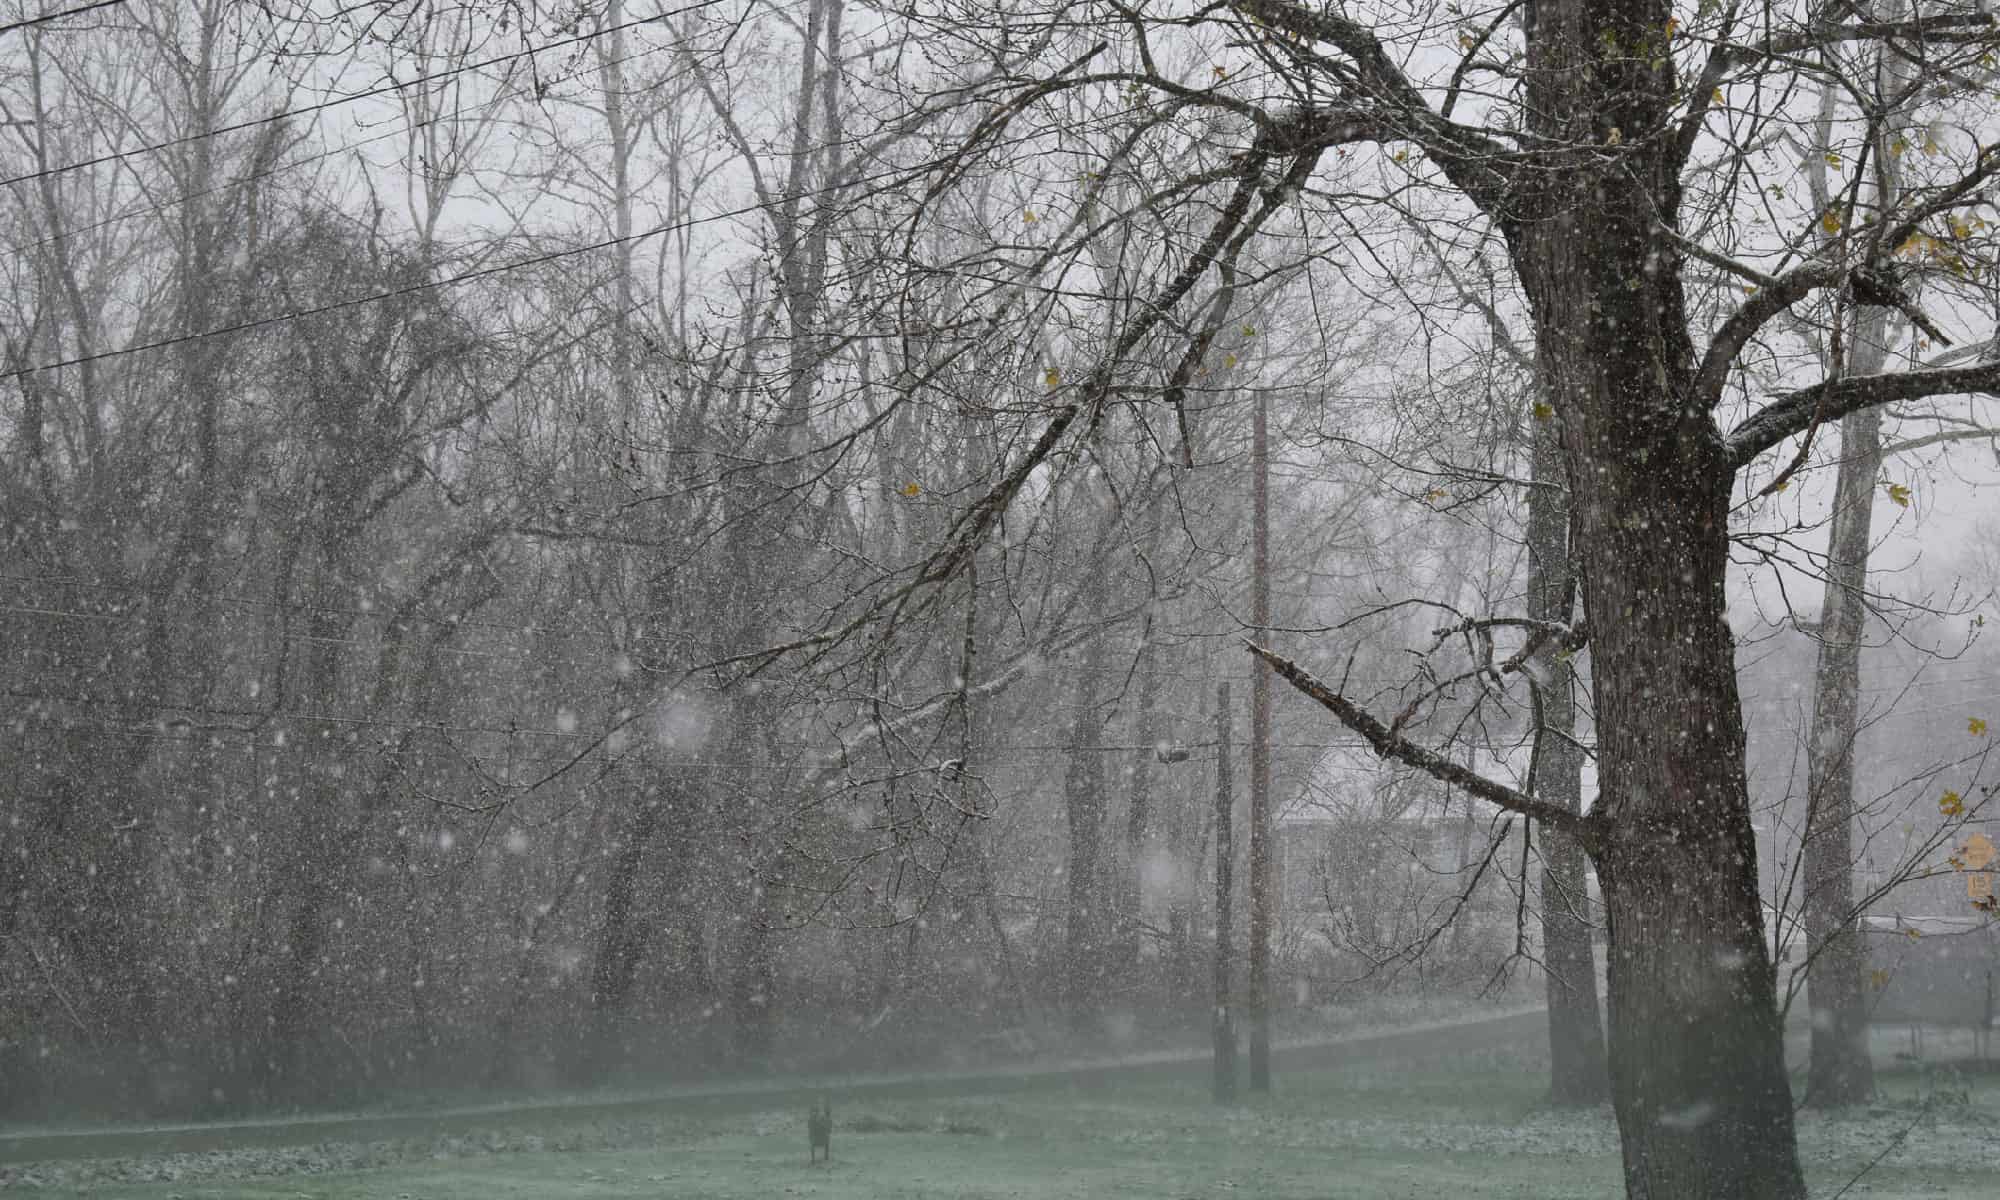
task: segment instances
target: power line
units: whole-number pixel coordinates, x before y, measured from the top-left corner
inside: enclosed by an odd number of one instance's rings
[[[33,364],[0,373],[0,382],[32,374],[115,359],[134,354],[282,324],[485,278],[718,222],[751,215],[765,208],[760,200],[736,208],[665,223],[643,231],[419,283],[305,309],[53,362]],[[395,90],[539,51],[530,51],[444,72],[295,112],[233,125],[205,133],[1,181],[0,185],[23,182],[280,120],[381,92]],[[702,0],[684,9],[608,28],[539,48],[545,50],[712,6],[721,0]],[[891,167],[878,175],[844,180],[839,187],[903,175],[906,170]]]
[[[701,226],[751,215],[765,209],[762,200],[701,216],[669,221],[643,231],[469,271],[453,276],[427,281],[300,310],[49,363],[40,363],[0,373],[0,381],[118,358],[144,352],[285,323],[478,280]],[[846,182],[869,182],[906,173],[903,169],[891,167],[880,174]]]
[[[463,272],[455,275],[277,315],[45,364],[34,365],[0,373],[0,380],[99,362],[134,354],[282,324],[452,286],[647,239],[706,222],[745,215],[762,207],[754,204],[729,212],[672,222],[642,232]]]
[[[453,629],[488,629],[527,636],[556,636],[569,639],[588,638],[614,649],[624,648],[613,641],[605,640],[600,631],[543,624],[509,622],[417,613],[399,613],[389,606],[354,607],[305,601],[273,600],[221,592],[183,598],[200,604],[183,603],[172,606],[190,612],[201,605],[304,614],[321,614],[380,619],[409,624],[443,625]],[[0,582],[63,588],[73,588],[168,601],[183,599],[182,593],[130,583],[94,581],[64,576],[24,576],[0,574]],[[122,618],[126,614],[100,614],[41,607],[37,614],[83,619]],[[690,635],[644,634],[630,635],[636,642],[677,642],[690,640]]]
[[[515,52],[349,94],[298,109],[287,110],[270,116],[225,125],[218,128],[40,170],[0,180],[0,186],[12,186],[119,161],[333,109],[355,101],[377,97],[594,40],[601,36],[650,24],[715,6],[721,0],[698,0],[682,8],[602,28]]]
[[[760,212],[766,206],[760,201],[702,216],[666,222],[647,230],[460,273],[454,276],[421,282],[309,308],[49,363],[35,364],[0,373],[0,381],[114,359],[140,353],[281,324],[456,285],[644,240],[716,222],[731,220]],[[884,177],[903,173],[891,168]]]
[[[423,124],[413,125],[405,123],[384,132],[313,153],[259,172],[245,175],[211,187],[191,192],[141,208],[119,213],[88,224],[69,228],[34,241],[9,246],[8,250],[16,256],[137,218],[162,213],[201,198],[223,193],[246,184],[266,179],[412,132]],[[494,98],[492,104],[540,93],[543,84],[529,84]],[[611,61],[610,65],[623,65],[672,48],[668,46],[654,46]],[[572,72],[567,78],[574,78],[581,72]]]
[[[275,723],[295,723],[435,732],[441,735],[460,734],[481,734],[557,738],[576,738],[592,736],[589,731],[536,728],[516,725],[501,726],[455,725],[442,720],[432,720],[347,716],[295,710],[226,707],[209,704],[186,704],[164,701],[156,706],[172,712],[206,717],[252,719]],[[42,692],[8,686],[0,694],[32,702],[72,704],[89,708],[127,710],[134,707],[130,702],[111,697]],[[146,721],[146,728],[156,730],[196,725],[193,721],[183,718],[169,717]],[[235,726],[221,726],[216,732],[248,733],[252,731]],[[211,732],[207,727],[195,726],[201,733]],[[104,729],[126,727],[102,725]]]
[[[32,18],[25,19],[4,25],[0,25],[0,35],[70,17],[84,14],[94,11],[123,5],[127,0],[97,0],[97,2]]]
[[[512,653],[445,645],[430,645],[425,651],[535,668],[565,666],[584,672],[602,670],[606,663],[532,652]],[[0,603],[0,613],[68,620],[135,625],[143,623],[145,616],[139,613],[94,613]],[[1336,748],[1365,748],[1364,740],[1339,730],[1336,735],[1279,747],[1280,754],[1321,754]],[[376,644],[356,638],[293,631],[285,636],[297,644],[368,649]],[[273,715],[265,710],[237,709],[162,701],[160,707],[217,716],[252,717]],[[1060,743],[992,743],[980,747],[985,752],[1077,752],[1082,748]],[[31,692],[10,688],[0,692],[21,699],[107,704],[115,701],[93,697]],[[774,741],[773,745],[804,749],[822,755],[838,755],[857,748],[828,744]],[[1157,750],[1157,743],[1100,746],[1093,748],[1096,753],[1149,752]],[[412,723],[372,721],[366,718],[324,718],[289,712],[291,719],[341,721],[349,723],[407,725]],[[517,729],[513,732],[569,737],[595,736],[589,732]],[[264,601],[241,601],[243,606],[276,609],[311,607]],[[1173,746],[1194,750],[1214,747],[1214,742],[1175,742]],[[491,621],[484,627],[520,633],[524,628]],[[509,733],[508,729],[464,727],[460,732]],[[325,609],[330,612],[380,616],[385,614],[363,610]],[[569,637],[589,637],[589,631],[548,630]],[[616,643],[598,642],[597,646],[620,650]],[[418,618],[427,621],[450,624],[447,618]],[[1174,674],[1177,679],[1210,677]],[[661,635],[652,635],[655,640],[673,640]]]
[[[511,664],[544,667],[564,666],[583,671],[601,670],[605,664],[600,661],[589,661],[531,652],[514,654],[441,644],[430,644],[425,647],[426,652]],[[143,614],[77,612],[58,609],[0,604],[0,612],[56,619],[137,625],[146,621]],[[286,641],[297,644],[367,649],[376,644],[353,638],[294,631],[286,633]]]
[[[628,645],[606,636],[603,631],[530,622],[513,622],[421,613],[399,613],[389,606],[356,607],[299,600],[275,600],[224,593],[188,595],[132,583],[87,580],[71,576],[32,576],[0,574],[0,584],[82,589],[170,602],[169,607],[191,615],[205,607],[357,617],[414,625],[443,626],[453,630],[489,630],[528,638],[547,637],[584,641],[592,648],[628,653],[645,643],[677,644],[693,641],[693,634],[631,633]],[[1928,676],[1909,681],[1864,685],[1856,689],[1866,695],[1924,695],[1948,688],[1992,683],[1989,672],[1963,676]],[[140,612],[91,612],[40,605],[0,604],[0,612],[82,621],[139,623],[147,618]],[[439,645],[437,652],[504,661],[591,669],[603,664],[539,653],[512,654]],[[1878,721],[1943,711],[1985,700],[2000,699],[2000,692],[1978,692],[1964,695],[1942,704],[1923,707],[1892,706],[1883,710]],[[1788,720],[1763,698],[1745,697],[1745,722],[1762,727],[1767,717],[1772,728],[1795,732],[1807,727]],[[297,642],[362,648],[376,644],[358,639],[293,631],[288,636]],[[1180,682],[1213,680],[1213,673],[1156,667],[1152,669],[1164,679]],[[1129,669],[1115,665],[1093,668],[1086,664],[1069,664],[1063,670],[1124,676]],[[1401,677],[1359,677],[1350,681],[1375,687],[1396,686],[1410,681]],[[1037,746],[1017,745],[1008,749],[1067,749],[1054,744]],[[1104,747],[1108,749],[1146,750],[1149,746]],[[1214,743],[1185,743],[1194,747]]]
[[[600,738],[598,728],[527,726],[514,721],[506,725],[458,725],[445,720],[345,715],[301,710],[230,706],[207,702],[154,701],[144,706],[113,696],[45,691],[15,686],[3,686],[0,695],[33,703],[64,704],[128,712],[144,707],[205,717],[423,731],[441,734],[481,734],[569,740]],[[1086,748],[1063,742],[985,742],[978,747],[979,754],[1055,753],[1066,757],[1031,765],[1010,759],[1004,766],[1060,764],[1078,753],[1157,753],[1157,743],[1109,743]],[[796,752],[817,760],[865,751],[868,739],[854,745],[778,738],[765,741],[771,749]],[[1358,736],[1341,729],[1330,738],[1285,743],[1273,748],[1279,753],[1321,755],[1343,749],[1366,749],[1366,743]],[[134,720],[143,721],[149,730],[194,725],[184,717],[147,718],[134,713]],[[1176,748],[1193,751],[1215,748],[1217,741],[1176,742]],[[236,726],[221,726],[217,731],[247,733],[252,731]]]
[[[390,606],[356,607],[301,601],[264,599],[224,593],[196,595],[126,583],[92,581],[60,576],[21,576],[0,574],[0,582],[60,589],[71,588],[146,598],[165,609],[194,617],[205,608],[346,616],[408,625],[443,626],[451,630],[490,630],[526,638],[545,637],[584,642],[589,648],[630,653],[652,644],[675,646],[696,641],[692,633],[630,633],[623,644],[599,630],[416,613],[399,613]],[[143,623],[151,610],[83,611],[44,604],[0,604],[0,611],[55,619],[128,624]],[[544,653],[507,654],[438,644],[437,652],[519,663],[592,669],[603,665]],[[362,648],[376,644],[349,637],[293,631],[287,637],[301,643]],[[1151,669],[1163,679],[1180,682],[1213,680],[1213,673],[1156,667]],[[1076,664],[1064,666],[1064,671],[1124,675],[1123,667]],[[1381,680],[1367,679],[1359,682],[1379,684]]]

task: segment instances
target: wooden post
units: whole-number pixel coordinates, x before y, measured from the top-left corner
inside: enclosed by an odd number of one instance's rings
[[[1236,1097],[1236,1050],[1231,988],[1231,968],[1233,925],[1233,813],[1229,683],[1218,683],[1215,715],[1217,748],[1215,811],[1216,845],[1216,915],[1214,961],[1214,1003],[1212,1021],[1214,1056],[1213,1093],[1216,1103],[1232,1103]]]
[[[1252,1093],[1271,1092],[1270,1054],[1270,945],[1274,920],[1273,855],[1271,819],[1271,668],[1262,659],[1252,662],[1249,844],[1250,900],[1248,994],[1249,1024],[1249,1088]],[[1253,636],[1259,644],[1267,644],[1270,622],[1267,395],[1259,393],[1254,411],[1252,459],[1253,473],[1253,515],[1252,610]]]

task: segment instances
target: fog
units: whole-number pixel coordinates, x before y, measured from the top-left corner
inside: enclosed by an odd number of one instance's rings
[[[1428,1137],[1515,1164],[1529,1195],[1569,1156],[1598,1195],[1796,1197],[1884,1162],[1805,1111],[1982,1114],[1987,1046],[1993,955],[1995,467],[1990,19],[1945,4],[1946,32],[1765,6],[1773,43],[1714,6],[1628,5],[1603,30],[1426,4],[1059,5],[226,3],[118,0],[0,17],[0,1116],[0,1183],[84,1187],[167,1172],[34,1164],[212,1152],[190,1179],[336,1174],[369,1195],[423,1132],[444,1160],[576,1150],[671,1194],[770,1194],[755,1173],[674,1174],[688,1145],[839,1174],[850,1137],[938,1156],[938,1178],[972,1172],[968,1138],[1060,1147],[979,1170],[1048,1171],[1176,1139],[1202,1189],[1236,1187],[1256,1146],[1380,1149],[1396,1179]],[[233,1160],[259,1133],[318,1121],[329,1158]],[[1326,1174],[1306,1158],[1255,1185],[1281,1196]]]

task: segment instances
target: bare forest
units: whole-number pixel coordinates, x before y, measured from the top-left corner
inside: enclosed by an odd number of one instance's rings
[[[198,1119],[687,1082],[994,1068],[1213,1046],[1215,1100],[1283,1096],[1289,1043],[1353,1022],[1545,1007],[1537,1095],[1614,1121],[1619,1184],[1633,1198],[1804,1197],[1798,1115],[1878,1096],[1871,1022],[1965,1023],[1938,964],[1994,974],[1995,613],[2000,465],[2000,29],[1985,0],[914,0],[367,0],[5,0],[0,20],[0,1122]]]

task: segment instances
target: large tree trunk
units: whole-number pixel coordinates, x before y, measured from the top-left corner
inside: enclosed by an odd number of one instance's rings
[[[1803,1197],[1771,966],[1763,937],[1731,632],[1725,622],[1723,594],[1728,473],[1701,465],[1720,451],[1702,413],[1682,437],[1651,442],[1665,470],[1596,469],[1606,458],[1591,452],[1591,421],[1580,421],[1579,497],[1588,613],[1592,631],[1600,771],[1598,868],[1610,927],[1610,1071],[1630,1197]]]
[[[1540,830],[1543,863],[1541,905],[1551,1057],[1551,1099],[1558,1105],[1586,1105],[1601,1102],[1607,1095],[1604,1040],[1600,1020],[1584,851],[1569,834],[1544,826]],[[1567,625],[1574,614],[1574,578],[1568,560],[1569,503],[1562,481],[1561,446],[1551,421],[1536,421],[1527,534],[1529,617]],[[1581,812],[1582,751],[1576,739],[1575,679],[1567,657],[1553,641],[1540,656],[1546,669],[1537,673],[1536,689],[1539,747],[1533,784],[1536,796],[1572,812]]]
[[[1573,169],[1551,172],[1515,197],[1503,226],[1534,313],[1540,362],[1561,432],[1592,652],[1600,791],[1588,824],[1609,924],[1609,1068],[1629,1196],[1648,1200],[1804,1197],[1772,970],[1763,934],[1733,639],[1725,614],[1729,504],[1735,470],[1721,433],[1694,385],[1695,356],[1680,275],[1656,231],[1677,215],[1679,188],[1672,130],[1676,89],[1671,61],[1610,49],[1647,44],[1671,17],[1669,5],[1542,0],[1530,16],[1528,99],[1538,135],[1566,145],[1621,148],[1601,155],[1583,148]]]
[[[1592,390],[1572,397],[1569,449],[1593,656],[1600,770],[1595,852],[1610,929],[1610,1070],[1631,1197],[1802,1197],[1772,969],[1763,935],[1732,638],[1724,613],[1729,477],[1719,438],[1703,411],[1684,418],[1607,344],[1586,368],[1568,371],[1569,382]]]

